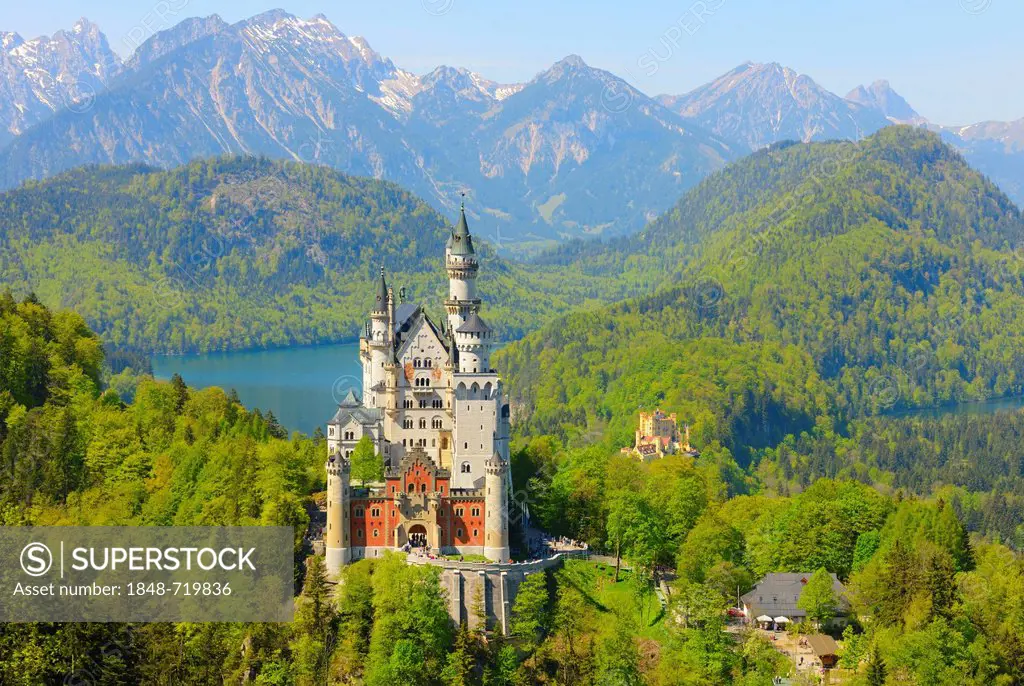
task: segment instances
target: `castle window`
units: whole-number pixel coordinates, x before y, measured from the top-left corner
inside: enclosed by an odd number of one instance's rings
[[[444,426],[441,418],[435,417],[432,421],[432,429],[440,429]]]
[[[441,442],[441,447],[444,451],[448,449],[448,441],[447,437],[442,437]]]
[[[468,450],[468,442],[464,442],[464,449]]]
[[[474,538],[478,536],[479,534],[478,529],[474,529],[473,532],[473,536]]]
[[[415,368],[420,368],[421,366],[421,362],[419,358],[415,358],[413,362],[414,369]]]
[[[431,439],[431,447],[436,447],[436,439]]]
[[[426,419],[422,417],[419,421],[419,428],[422,429],[426,429],[427,425]]]
[[[407,447],[407,439],[403,438],[402,443],[403,447]]]
[[[403,424],[403,428],[408,429],[412,429],[413,427],[413,420],[410,418],[408,418],[404,420]]]
[[[471,515],[476,517],[480,515],[480,509],[478,508],[472,508],[471,511]]]
[[[380,515],[380,509],[378,508],[373,508],[371,511],[371,516],[375,517],[379,517]]]
[[[408,487],[408,491],[410,494],[415,492],[415,484],[409,484]]]
[[[456,537],[458,538],[462,538],[463,536],[463,531],[461,528],[457,528],[459,529],[456,529]]]
[[[331,427],[329,427],[329,434],[330,436],[334,436],[335,432],[335,430],[333,426]]]
[[[358,531],[357,529],[357,537],[360,539],[364,538],[363,537],[363,532],[360,528]]]
[[[460,472],[466,474],[471,473],[471,464],[468,462],[463,462],[461,465]]]
[[[379,536],[379,531],[378,529],[374,529],[373,531],[373,535],[375,538]]]
[[[364,516],[364,509],[361,507],[356,507],[355,509],[354,516],[358,518],[360,518]]]
[[[432,359],[428,358],[424,360],[424,366],[427,368],[432,368]]]
[[[455,509],[455,515],[460,517],[463,516],[464,512],[464,508],[460,507],[456,508]]]
[[[413,407],[413,400],[409,399],[405,399],[403,403],[403,407],[406,409],[412,409]]]
[[[427,489],[427,485],[424,483],[425,484],[421,484],[420,491],[421,489],[421,492],[425,493]]]
[[[432,407],[435,409],[441,409],[443,406],[442,401],[438,398],[437,398],[432,401]]]
[[[354,440],[354,432],[352,431],[346,431],[343,439],[349,441]]]

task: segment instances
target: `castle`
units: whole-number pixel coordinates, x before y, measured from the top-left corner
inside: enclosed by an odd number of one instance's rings
[[[495,562],[509,560],[508,513],[510,412],[500,376],[489,366],[493,332],[480,316],[481,301],[475,292],[479,266],[463,207],[458,223],[451,231],[444,251],[449,288],[444,304],[447,322],[437,326],[420,306],[396,302],[394,289],[387,284],[383,267],[360,346],[362,370],[362,398],[350,391],[327,426],[327,519],[324,536],[327,573],[336,577],[342,565],[366,557],[379,556],[384,550],[420,547],[447,554],[482,555]],[[361,437],[369,436],[385,466],[385,481],[359,490],[350,484],[350,456]]]
[[[633,448],[622,448],[622,454],[631,454],[640,459],[646,461],[678,453],[694,456],[698,454],[690,444],[690,427],[685,424],[682,435],[679,430],[676,413],[667,414],[659,408],[650,413],[640,412],[638,428],[635,433]]]

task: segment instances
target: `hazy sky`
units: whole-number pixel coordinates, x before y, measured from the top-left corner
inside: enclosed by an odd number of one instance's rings
[[[219,15],[231,22],[277,6],[305,18],[322,12],[346,34],[365,36],[374,48],[402,67],[422,74],[440,64],[465,66],[498,81],[524,81],[571,52],[581,55],[587,62],[620,75],[648,94],[685,92],[748,60],[780,63],[807,74],[840,96],[859,84],[885,77],[924,116],[942,124],[965,124],[987,119],[1009,120],[1024,117],[1024,90],[1020,86],[1024,57],[1020,35],[1024,20],[1024,2],[1013,0],[702,0],[627,2],[619,0],[382,0],[358,3],[341,0],[222,0],[4,0],[0,10],[0,30],[16,31],[28,38],[66,28],[82,14],[99,25],[117,51],[126,55],[135,44],[125,38],[159,30],[187,16]]]

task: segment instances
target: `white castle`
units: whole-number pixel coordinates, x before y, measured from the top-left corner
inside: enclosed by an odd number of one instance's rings
[[[449,283],[448,298],[444,300],[448,325],[436,326],[420,306],[396,302],[394,290],[387,285],[383,268],[359,353],[362,366],[362,399],[349,392],[328,424],[328,488],[325,551],[328,571],[335,576],[342,565],[363,557],[380,555],[381,550],[420,546],[446,553],[481,554],[494,561],[508,560],[509,408],[500,377],[489,365],[494,333],[478,314],[482,303],[475,290],[479,266],[463,208],[446,244],[445,261]],[[386,468],[385,482],[360,491],[351,487],[349,458],[362,436],[370,436]]]

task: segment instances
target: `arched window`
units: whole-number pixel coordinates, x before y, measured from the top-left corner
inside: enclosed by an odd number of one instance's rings
[[[364,509],[361,507],[356,507],[355,510],[354,515],[356,518],[360,518],[364,516]]]
[[[420,492],[425,493],[427,490],[427,486],[424,482],[424,484],[421,484]]]
[[[441,429],[443,426],[443,422],[441,418],[437,417],[432,419],[432,429]]]
[[[427,425],[426,419],[422,417],[419,421],[419,428],[422,429],[426,429]]]
[[[408,486],[408,492],[410,493],[414,493],[415,491],[415,484],[411,482]]]
[[[471,473],[471,464],[468,462],[463,462],[461,465],[460,472],[466,474]]]
[[[406,418],[403,423],[403,427],[406,429],[412,429],[413,427],[413,420],[410,418]]]
[[[415,368],[420,368],[421,366],[421,362],[420,358],[415,358],[413,362],[414,369]]]
[[[427,368],[432,368],[432,359],[428,358],[424,360],[424,366]]]

